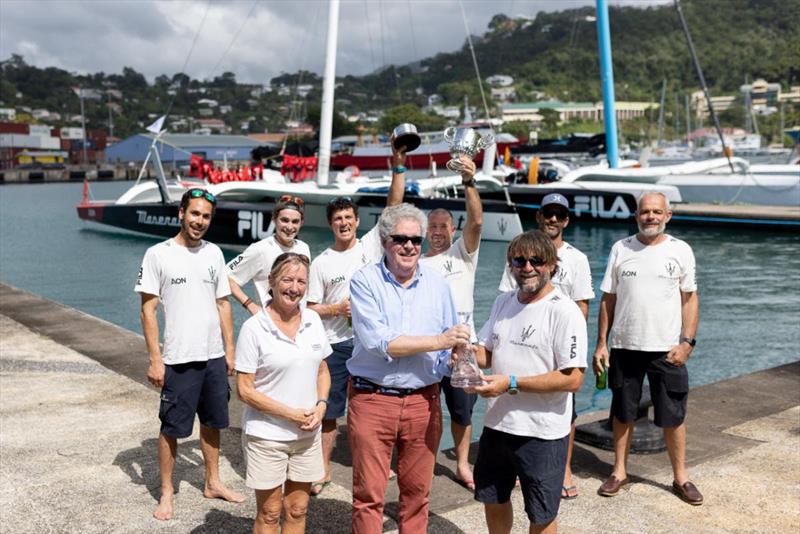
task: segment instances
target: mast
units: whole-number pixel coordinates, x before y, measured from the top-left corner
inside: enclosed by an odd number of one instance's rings
[[[619,165],[618,151],[617,128],[615,110],[615,98],[613,73],[607,0],[596,0],[598,40],[600,59],[601,82],[603,91],[604,119],[608,166],[615,169]]]
[[[657,141],[656,146],[661,146],[663,138],[664,124],[664,109],[665,103],[666,81],[665,77],[662,81],[662,85],[660,101],[659,110],[658,126],[657,135]]]
[[[323,82],[323,92],[321,106],[321,115],[319,135],[320,140],[319,145],[318,173],[317,178],[318,184],[323,185],[328,184],[331,150],[332,124],[333,117],[336,62],[336,53],[338,34],[339,0],[330,0],[325,68]]]

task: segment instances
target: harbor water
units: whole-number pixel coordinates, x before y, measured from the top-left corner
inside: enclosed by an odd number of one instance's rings
[[[700,305],[700,322],[697,337],[698,343],[688,364],[691,386],[697,386],[797,360],[800,343],[800,236],[793,234],[737,231],[708,227],[676,227],[667,231],[691,244],[697,258]],[[80,183],[30,185],[9,185],[0,187],[0,280],[140,333],[138,296],[133,291],[133,285],[143,254],[157,239],[120,234],[78,220],[75,208],[83,191]],[[600,285],[611,244],[635,231],[635,227],[622,224],[579,223],[566,228],[565,239],[588,255],[598,298],[591,302],[589,325],[589,358],[594,348]],[[484,242],[481,246],[475,293],[475,322],[478,329],[488,317],[502,272],[506,243]],[[611,393],[595,391],[593,376],[588,376],[576,398],[579,412],[607,409]],[[300,235],[315,256],[332,242],[329,230],[303,229]],[[95,199],[115,199],[132,183],[93,183],[92,190]],[[247,316],[241,306],[233,306],[236,332]],[[474,440],[481,425],[484,403],[480,400],[476,408]],[[452,446],[449,431],[444,434],[441,447]],[[228,260],[238,251],[223,249]],[[131,358],[147,358],[146,354],[131,354]],[[529,228],[533,221],[522,221]]]

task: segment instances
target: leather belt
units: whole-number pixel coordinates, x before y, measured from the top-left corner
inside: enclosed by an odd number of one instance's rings
[[[424,386],[421,388],[398,388],[380,385],[361,377],[355,376],[351,378],[351,385],[355,390],[397,397],[402,397],[421,392],[431,386]]]

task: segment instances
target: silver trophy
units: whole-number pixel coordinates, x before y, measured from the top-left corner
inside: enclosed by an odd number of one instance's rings
[[[463,154],[473,160],[479,151],[484,149],[494,144],[494,135],[490,132],[480,134],[475,130],[471,128],[462,128],[448,127],[443,134],[445,142],[450,146],[450,153],[453,159],[449,160],[446,165],[448,169],[457,173],[463,171],[463,166],[459,160],[459,156]]]
[[[463,388],[479,386],[483,384],[482,374],[478,366],[473,345],[462,345],[456,349],[458,356],[452,370],[450,382],[453,387]]]
[[[417,131],[416,126],[410,123],[402,123],[393,130],[391,137],[391,142],[395,149],[399,151],[401,148],[405,148],[405,153],[411,152],[419,147],[421,143],[421,139]]]

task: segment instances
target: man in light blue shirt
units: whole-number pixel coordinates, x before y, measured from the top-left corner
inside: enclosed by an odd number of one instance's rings
[[[382,531],[384,499],[393,447],[398,447],[398,484],[400,491],[398,524],[400,532],[425,532],[427,528],[428,504],[434,464],[442,429],[439,383],[449,372],[450,350],[458,344],[468,344],[470,337],[470,328],[458,322],[452,295],[445,279],[439,273],[418,265],[427,219],[420,210],[408,203],[386,208],[377,223],[384,254],[380,263],[366,266],[352,276],[350,289],[354,336],[354,352],[346,367],[352,377],[348,411],[348,432],[352,455],[353,473],[353,532],[357,534]]]

